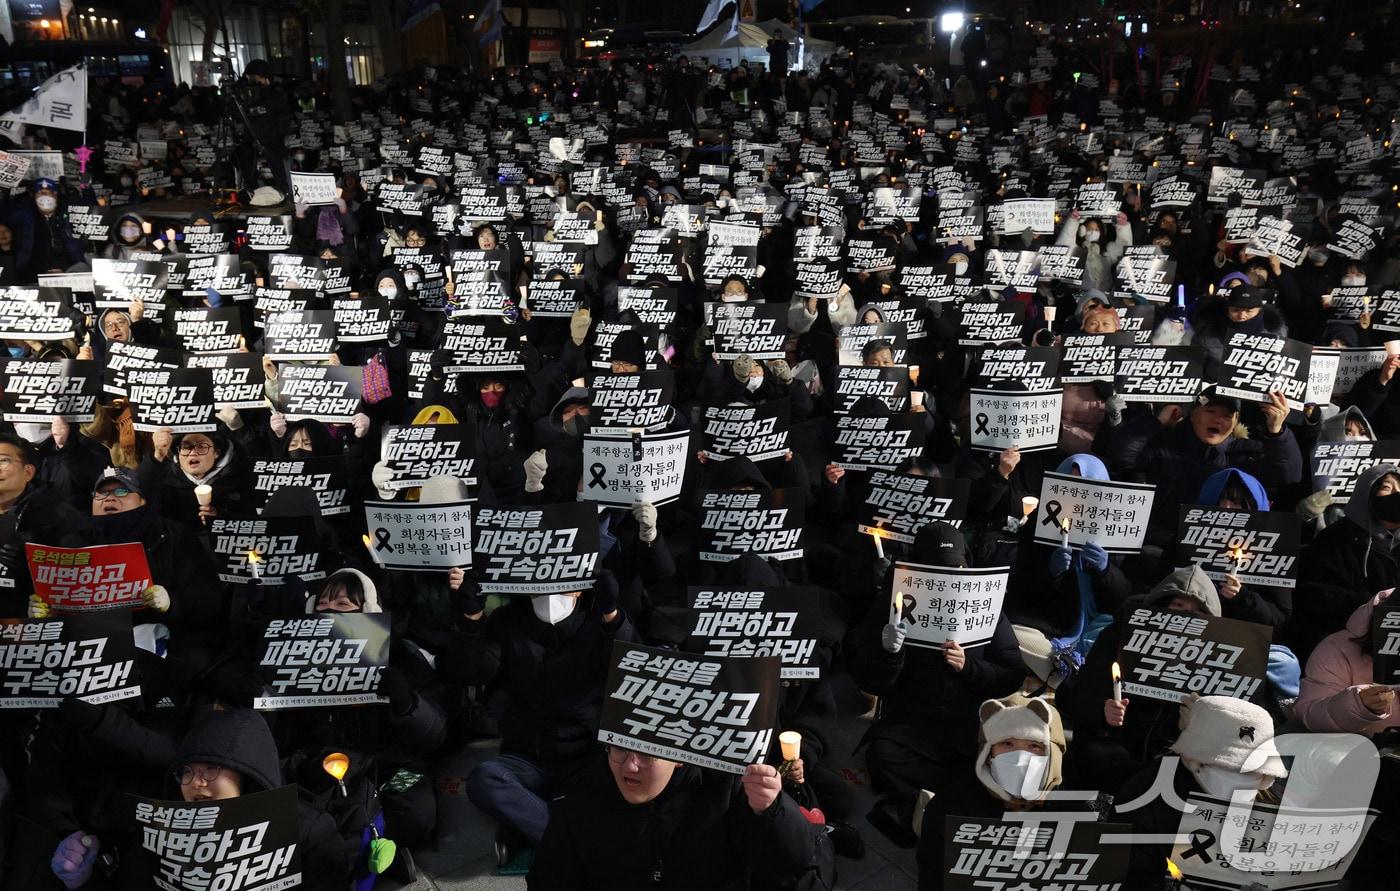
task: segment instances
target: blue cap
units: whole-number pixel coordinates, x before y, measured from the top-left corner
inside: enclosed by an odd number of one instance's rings
[[[58,191],[58,185],[54,180],[46,178],[42,178],[35,181],[33,185],[33,191],[36,193],[45,189],[56,192]]]

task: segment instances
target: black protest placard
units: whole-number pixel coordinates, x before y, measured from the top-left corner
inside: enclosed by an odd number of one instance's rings
[[[0,338],[15,340],[54,341],[75,338],[80,316],[74,312],[62,293],[52,288],[23,288],[9,287],[0,294]]]
[[[469,423],[386,426],[381,447],[381,460],[391,472],[391,478],[382,488],[394,490],[421,486],[434,477],[447,476],[462,480],[466,485],[476,485],[475,466],[476,439],[474,429]]]
[[[648,326],[599,321],[593,324],[593,341],[590,364],[594,369],[611,369],[612,346],[623,331],[634,330],[642,337],[643,343],[644,369],[655,369],[660,367],[657,354],[658,334]]]
[[[1308,387],[1311,345],[1301,341],[1234,332],[1227,343],[1216,389],[1221,394],[1255,402],[1267,402],[1271,393],[1277,391],[1284,395],[1291,410],[1302,411]]]
[[[260,583],[282,584],[285,578],[295,576],[305,580],[319,579],[326,575],[321,558],[321,542],[313,524],[305,517],[288,516],[251,519],[211,519],[208,526],[212,550],[217,562],[220,581],[240,585]]]
[[[781,678],[786,679],[816,679],[820,677],[820,663],[817,648],[822,631],[824,599],[820,588],[794,587],[746,589],[689,587],[686,602],[693,616],[682,650],[706,656],[754,658],[775,657],[781,659]]]
[[[1364,262],[1379,242],[1379,235],[1376,229],[1356,219],[1341,219],[1326,244],[1327,249],[1349,259]]]
[[[815,258],[807,260],[799,260],[794,263],[794,296],[808,298],[831,299],[837,296],[843,284],[843,267],[840,261],[826,258]]]
[[[393,319],[389,303],[385,298],[376,294],[357,297],[344,297],[333,301],[332,308],[337,341],[341,343],[375,343],[387,340],[393,328]]]
[[[250,278],[243,275],[237,255],[229,254],[189,255],[185,271],[183,294],[187,296],[206,296],[208,290],[212,289],[224,298],[239,301],[247,300],[253,294]]]
[[[220,800],[207,799],[197,802],[169,801],[133,796],[135,822],[141,829],[141,846],[148,854],[147,886],[169,891],[209,891],[216,888],[231,891],[267,891],[302,885],[298,794],[294,785],[279,788]]]
[[[1127,402],[1160,403],[1186,403],[1195,399],[1202,386],[1202,369],[1200,359],[1190,346],[1127,346],[1119,348],[1114,390]]]
[[[850,237],[847,242],[847,270],[852,273],[870,273],[892,271],[896,268],[896,243],[889,237],[882,235],[863,235]]]
[[[297,312],[283,312],[270,315],[265,319],[263,348],[266,357],[278,361],[328,361],[338,350],[337,335],[334,312],[329,310],[306,310]]]
[[[640,503],[660,505],[676,500],[681,494],[688,464],[690,435],[687,431],[650,434],[635,432],[629,436],[599,435],[594,431],[583,439],[583,465],[585,476],[580,498],[600,504],[627,507]]]
[[[101,207],[87,206],[69,206],[65,214],[74,238],[91,241],[108,241],[110,237],[110,223]]]
[[[1057,281],[1077,286],[1082,282],[1085,268],[1086,248],[1063,245],[1047,245],[1039,248],[1036,253],[1041,279]]]
[[[636,428],[648,430],[663,426],[671,418],[674,393],[674,374],[669,368],[620,374],[595,374],[590,380],[590,423],[593,430],[628,430]]]
[[[413,571],[441,571],[457,567],[468,568],[472,561],[471,501],[433,503],[413,502],[365,502],[365,522],[373,558],[379,566],[390,569]]]
[[[907,413],[866,416],[846,414],[836,417],[835,462],[847,470],[893,469],[907,460],[920,454],[923,450],[927,427],[925,413]]]
[[[909,394],[910,390],[909,371],[907,366],[872,367],[849,365],[838,365],[833,411],[840,413],[849,413],[858,400],[868,397],[879,399],[890,412],[902,412],[909,408]]]
[[[643,233],[639,232],[628,247],[623,260],[624,277],[626,281],[640,282],[652,276],[659,276],[671,282],[680,282],[685,279],[681,247],[673,241],[645,241],[640,237]]]
[[[1134,305],[1128,306],[1114,307],[1114,311],[1117,315],[1119,320],[1119,332],[1131,335],[1131,344],[1144,345],[1149,344],[1155,324],[1157,309],[1150,305]],[[1123,350],[1120,346],[1119,356]]]
[[[242,341],[240,311],[235,307],[175,309],[175,333],[185,351],[193,353],[208,353],[231,352],[239,350]]]
[[[325,365],[288,365],[281,368],[279,394],[282,409],[288,420],[314,419],[327,423],[350,423],[360,410],[363,381],[361,368]]]
[[[168,268],[164,262],[157,260],[120,260],[97,257],[92,261],[95,304],[98,309],[114,308],[127,310],[132,302],[141,301],[147,304],[146,311],[157,321],[165,297]]]
[[[0,407],[4,420],[9,422],[48,423],[60,417],[70,423],[88,423],[95,417],[95,407],[102,390],[95,362],[88,360],[41,361],[11,358],[0,361]]]
[[[1036,525],[1035,540],[1041,544],[1082,546],[1092,541],[1110,553],[1136,553],[1140,551],[1148,526],[1155,494],[1154,485],[1111,481],[1100,481],[1054,472],[1046,472],[1042,479],[1039,520]]]
[[[475,537],[472,542],[472,566],[482,593],[519,594],[533,595],[566,593],[591,588],[595,581],[599,556],[599,533],[597,508],[590,502],[573,502],[519,509],[480,507],[474,513]]]
[[[991,390],[1007,389],[1008,383],[1032,392],[1047,392],[1058,388],[1057,379],[1060,353],[1053,347],[987,346],[979,350],[972,378],[976,387]]]
[[[857,365],[864,363],[864,349],[871,343],[882,342],[890,349],[893,362],[898,365],[904,364],[908,355],[907,334],[903,325],[887,322],[871,324],[856,323],[843,327],[838,338],[838,364]]]
[[[528,296],[528,305],[532,315],[544,318],[568,318],[581,307],[583,298],[583,279],[549,279],[532,282],[529,287]]]
[[[557,271],[571,277],[582,276],[586,249],[579,245],[540,241],[526,242],[525,251],[536,277],[547,277]]]
[[[254,709],[269,710],[375,703],[387,701],[376,692],[383,668],[387,666],[390,654],[389,613],[324,613],[295,619],[272,619],[266,626],[258,672],[263,683],[263,692],[254,698]]]
[[[250,216],[245,220],[244,230],[247,240],[247,247],[252,250],[261,251],[284,251],[290,248],[293,239],[292,218],[290,214],[274,216]]]
[[[1202,193],[1202,187],[1192,180],[1177,175],[1161,177],[1154,182],[1149,195],[1149,207],[1155,212],[1167,209],[1176,210],[1188,208],[1197,203]]]
[[[180,349],[147,346],[125,342],[108,342],[102,386],[105,392],[126,396],[126,376],[133,369],[177,369],[183,360]]]
[[[1034,292],[1038,281],[1038,254],[1033,251],[990,250],[986,252],[985,275],[985,282],[989,287],[994,286],[998,291],[1010,287],[1022,292]]]
[[[936,224],[938,231],[938,241],[945,243],[954,243],[970,240],[974,242],[981,241],[984,233],[984,212],[980,206],[968,206],[962,207],[944,206],[941,201]]]
[[[781,398],[753,406],[707,406],[704,410],[703,445],[702,450],[707,459],[721,461],[737,457],[745,457],[757,461],[783,456],[787,453],[790,422],[790,406],[788,398]]]
[[[1141,249],[1129,248],[1115,268],[1115,285],[1114,296],[1121,299],[1141,298],[1151,303],[1161,304],[1171,302],[1176,275],[1176,261],[1169,258],[1154,246]]]
[[[178,238],[182,250],[190,254],[229,254],[233,249],[233,231],[225,224],[191,224],[184,227]]]
[[[709,306],[713,316],[714,357],[723,360],[732,360],[741,355],[747,355],[755,359],[767,359],[784,358],[788,329],[788,306],[778,303],[760,303],[748,301],[740,303],[714,303]]]
[[[702,265],[702,279],[710,288],[719,287],[728,276],[737,275],[749,280],[756,275],[758,263],[756,246],[742,245],[714,245],[707,248]]]
[[[510,297],[510,284],[508,280],[509,256],[506,250],[498,248],[489,250],[474,249],[452,251],[450,268],[454,291],[447,302],[453,315],[499,315],[504,302]]]
[[[264,407],[266,403],[265,390],[265,374],[259,353],[239,353],[192,355],[186,359],[188,367],[210,369],[214,404],[220,407],[231,407],[236,409]]]
[[[970,391],[970,448],[981,451],[998,452],[1017,446],[1022,452],[1045,451],[1057,448],[1060,434],[1063,390],[1058,388],[1038,391],[994,390],[975,388]]]
[[[166,427],[176,434],[200,432],[207,433],[217,430],[214,416],[215,406],[211,373],[207,369],[186,368],[182,369],[133,369],[127,373],[127,395],[131,410],[134,430],[151,433]]]
[[[1048,816],[1044,821],[1001,820],[948,815],[943,826],[925,826],[925,832],[942,831],[945,870],[941,887],[946,891],[1094,891],[1123,888],[1129,866],[1130,845],[1122,843],[1132,830],[1129,825],[1089,822],[1079,819],[1059,821]],[[1057,831],[1069,823],[1067,837]],[[1120,840],[1106,836],[1125,836]]]
[[[627,312],[634,313],[640,323],[665,328],[673,325],[676,321],[678,310],[678,290],[674,287],[632,286],[623,284],[618,286],[618,309],[619,315]]]
[[[1227,575],[1235,575],[1243,584],[1257,587],[1293,588],[1296,584],[1301,518],[1295,513],[1235,510],[1199,505],[1184,505],[1180,508],[1177,565],[1196,564],[1214,581],[1223,581]]]
[[[512,199],[510,190],[501,185],[474,185],[462,187],[458,200],[461,219],[470,223],[490,222],[499,223],[507,220],[512,208]],[[411,213],[422,213],[419,209]]]
[[[1206,198],[1209,203],[1228,203],[1232,194],[1239,194],[1244,203],[1255,203],[1261,199],[1263,186],[1266,178],[1266,171],[1258,169],[1244,169],[1218,165],[1212,165]]]
[[[268,267],[267,282],[270,287],[298,290],[318,290],[325,262],[319,256],[289,253],[274,253],[268,259]]]
[[[329,515],[348,513],[351,509],[349,494],[349,477],[343,456],[324,456],[290,460],[258,459],[253,462],[252,472],[253,480],[252,491],[255,505],[259,513],[271,493],[284,486],[298,486],[308,488],[315,492],[322,514]]]
[[[970,482],[966,480],[915,475],[882,470],[870,472],[866,499],[856,527],[862,533],[912,544],[916,533],[929,522],[942,521],[954,526],[960,525],[968,506]]]
[[[1306,239],[1301,235],[1296,233],[1292,222],[1273,215],[1263,214],[1260,218],[1243,252],[1248,256],[1277,256],[1281,264],[1292,268],[1298,266],[1306,252]]]
[[[443,326],[438,348],[445,353],[443,371],[448,374],[465,373],[500,373],[524,370],[521,335],[519,328],[499,316],[452,319]]]
[[[74,697],[96,705],[140,696],[142,690],[135,664],[136,650],[129,614],[113,613],[74,615],[41,620],[0,619],[0,709],[57,708],[65,697]]]
[[[805,496],[797,489],[778,489],[770,491],[702,491],[700,497],[701,517],[699,557],[702,562],[728,562],[746,553],[782,561],[801,558],[803,554],[803,537],[805,514]]]
[[[1114,381],[1116,374],[1116,360],[1119,349],[1134,344],[1134,335],[1127,331],[1105,334],[1090,334],[1076,333],[1064,335],[1061,340],[1062,356],[1059,370],[1061,381],[1065,383],[1086,383],[1096,381]]]
[[[1374,441],[1320,442],[1315,445],[1311,459],[1313,479],[1312,492],[1320,491],[1325,488],[1332,496],[1334,502],[1345,502],[1351,495],[1360,476],[1368,469],[1378,464],[1400,464],[1400,440],[1380,440]]]
[[[422,216],[425,210],[428,196],[424,188],[420,185],[410,183],[406,184],[395,184],[386,182],[379,185],[375,192],[374,207],[381,211],[413,217]]]
[[[1121,618],[1119,659],[1124,693],[1177,703],[1191,693],[1250,699],[1264,682],[1273,628],[1267,625],[1223,618],[1204,614],[1136,608]]]
[[[1373,609],[1370,628],[1373,672],[1372,679],[1375,683],[1391,686],[1400,685],[1400,604],[1382,602]]]
[[[598,732],[599,742],[622,749],[739,775],[766,756],[776,727],[781,664],[779,657],[749,658],[700,656],[617,641],[614,645]]]
[[[900,561],[895,564],[891,582],[890,622],[903,622],[908,630],[907,645],[937,649],[948,641],[953,641],[964,647],[977,647],[990,642],[1002,610],[1010,567],[963,568],[934,566]]]
[[[959,310],[959,345],[970,346],[1020,341],[1025,318],[1025,306],[1019,303],[1005,303],[994,301],[965,302]]]

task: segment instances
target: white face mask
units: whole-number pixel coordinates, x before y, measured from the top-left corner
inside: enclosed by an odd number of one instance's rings
[[[956,275],[961,276],[966,274],[968,269],[968,260],[960,260],[955,262],[954,267]]]
[[[1193,772],[1197,780],[1205,792],[1214,797],[1230,800],[1236,791],[1248,792],[1250,801],[1260,792],[1262,777],[1256,773],[1242,773],[1214,765],[1204,764],[1197,767]]]
[[[747,294],[743,292],[735,293],[730,293],[726,292],[721,295],[721,301],[726,303],[743,302],[747,300]]]
[[[397,287],[390,285],[388,286],[381,286],[379,289],[379,294],[383,297],[390,300],[394,299],[397,295]]]
[[[1328,254],[1326,250],[1319,249],[1309,250],[1309,260],[1316,265],[1321,265],[1325,264],[1328,258]]]
[[[48,195],[40,195],[35,200],[36,206],[41,212],[48,213],[53,212],[56,208],[57,202],[55,197]]]
[[[992,778],[1007,792],[1016,797],[1029,800],[1038,798],[1048,769],[1049,755],[1039,755],[1023,750],[1014,750],[993,757],[988,764]]]
[[[1344,438],[1345,441],[1362,442],[1367,442],[1372,441],[1370,437],[1364,434],[1346,434]]]
[[[1084,240],[1086,244],[1093,244],[1098,242],[1100,238],[1100,232],[1097,230],[1087,230],[1084,235]]]
[[[750,376],[746,381],[746,387],[749,392],[755,392],[763,383],[764,379],[762,375]]]
[[[140,236],[141,232],[139,228],[134,226],[122,226],[119,230],[119,236],[124,240],[129,242],[137,240]]]
[[[571,615],[577,605],[577,598],[567,594],[554,594],[550,595],[538,595],[531,598],[531,605],[534,613],[541,621],[551,625],[556,625]]]
[[[1341,284],[1346,287],[1356,287],[1366,285],[1366,275],[1344,275],[1341,279]]]

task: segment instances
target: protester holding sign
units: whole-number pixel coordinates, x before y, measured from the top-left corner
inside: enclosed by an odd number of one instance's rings
[[[1348,620],[1345,628],[1327,635],[1313,651],[1308,660],[1293,713],[1311,732],[1356,733],[1372,737],[1400,724],[1400,709],[1396,709],[1394,689],[1377,676],[1374,664],[1375,654],[1373,618],[1379,608],[1387,604],[1392,591],[1382,591],[1369,601],[1357,607]]]
[[[240,442],[224,432],[172,435],[168,429],[160,429],[152,437],[152,451],[141,461],[139,473],[142,491],[151,493],[150,501],[162,515],[177,522],[205,521],[221,514],[236,514],[244,509],[249,497],[248,471]]]
[[[21,616],[27,613],[26,601],[31,587],[25,564],[25,543],[79,544],[78,531],[86,526],[86,517],[66,503],[59,491],[37,479],[37,456],[29,443],[15,434],[0,432],[0,583],[0,603],[6,604],[1,612],[7,616]]]

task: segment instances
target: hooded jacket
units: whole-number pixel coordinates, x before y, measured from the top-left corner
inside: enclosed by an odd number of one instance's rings
[[[1308,661],[1293,713],[1310,732],[1355,733],[1374,736],[1386,729],[1400,726],[1400,713],[1393,709],[1385,715],[1377,715],[1362,703],[1359,693],[1361,687],[1373,684],[1373,664],[1369,646],[1363,648],[1362,642],[1370,640],[1372,616],[1376,607],[1386,602],[1392,593],[1392,589],[1382,591],[1355,609],[1344,628],[1327,635],[1314,650]]]

